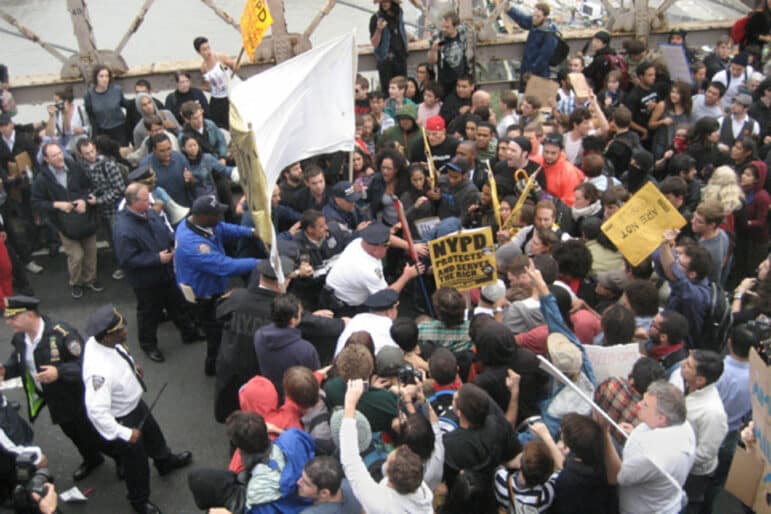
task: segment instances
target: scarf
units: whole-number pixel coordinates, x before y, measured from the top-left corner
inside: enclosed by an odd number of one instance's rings
[[[602,205],[600,200],[598,200],[587,206],[582,208],[572,207],[571,210],[573,220],[576,221],[583,218],[597,215],[602,209]]]

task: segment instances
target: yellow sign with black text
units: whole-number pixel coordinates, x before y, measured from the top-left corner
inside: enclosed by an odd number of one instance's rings
[[[240,21],[240,25],[242,36],[244,50],[253,61],[256,49],[258,48],[265,34],[273,23],[273,20],[266,1],[264,0],[247,0]]]
[[[497,280],[495,249],[492,229],[488,227],[458,232],[430,241],[429,248],[433,272],[437,287],[452,287],[458,290],[463,291],[493,283]]]
[[[648,182],[627,202],[601,226],[603,232],[633,266],[637,266],[641,262],[659,247],[662,241],[662,232],[667,229],[678,229],[685,225],[686,221],[654,184]]]

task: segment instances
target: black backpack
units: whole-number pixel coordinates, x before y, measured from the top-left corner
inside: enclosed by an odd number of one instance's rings
[[[557,44],[549,60],[549,65],[552,67],[556,67],[563,63],[566,59],[570,51],[570,47],[569,46],[562,36],[561,32],[557,31],[552,33],[557,40]]]
[[[721,286],[713,282],[709,284],[710,292],[710,301],[709,308],[705,316],[700,339],[694,346],[701,349],[706,349],[721,353],[724,349],[733,320],[733,314],[731,308],[731,303],[726,293]]]

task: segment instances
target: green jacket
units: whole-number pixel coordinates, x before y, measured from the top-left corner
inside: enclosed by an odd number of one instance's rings
[[[417,123],[417,108],[414,104],[410,104],[406,103],[396,112],[396,124],[390,128],[386,129],[378,139],[377,144],[377,149],[380,150],[388,141],[395,141],[401,144],[407,152],[417,141],[422,141],[422,135],[419,127]],[[399,125],[399,119],[402,117],[409,117],[413,122],[413,129],[406,133]]]

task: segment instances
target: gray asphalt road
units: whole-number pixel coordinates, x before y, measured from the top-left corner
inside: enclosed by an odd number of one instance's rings
[[[47,269],[40,275],[29,275],[35,292],[41,300],[41,310],[55,319],[65,320],[82,330],[90,313],[104,303],[112,302],[129,320],[129,349],[144,369],[148,389],[144,399],[149,405],[165,381],[169,383],[153,412],[173,451],[192,450],[194,459],[193,466],[225,466],[229,459],[224,427],[213,420],[213,393],[214,379],[203,375],[205,343],[182,345],[173,323],[163,323],[159,332],[160,346],[166,357],[166,362],[159,364],[148,360],[137,346],[135,299],[126,282],[111,280],[112,261],[107,250],[99,253],[99,279],[107,287],[103,293],[87,292],[81,300],[72,300],[69,290],[64,255],[53,259],[42,257],[35,259]],[[117,480],[112,459],[108,460],[90,476],[76,485],[82,490],[93,489],[86,504],[62,504],[63,513],[116,514],[131,513],[124,483]],[[36,440],[48,457],[51,470],[55,477],[57,491],[63,491],[73,486],[72,473],[80,463],[80,457],[74,446],[58,427],[52,425],[47,411],[40,415],[33,426]],[[165,513],[198,513],[187,485],[187,468],[161,478],[153,468],[151,480],[151,499]],[[0,360],[4,361],[11,353],[11,330],[3,323],[0,329],[0,338],[4,343],[0,352]],[[7,392],[7,398],[25,402],[21,390]]]

